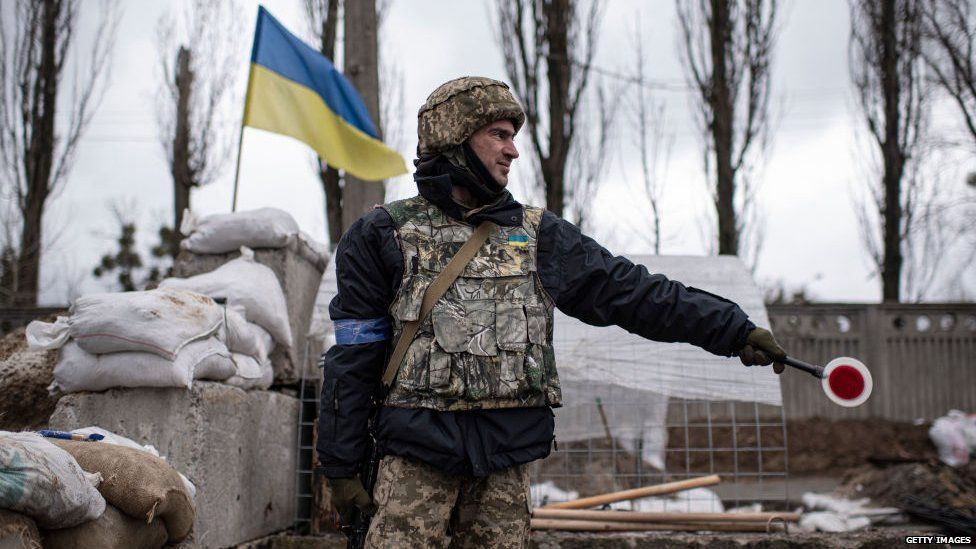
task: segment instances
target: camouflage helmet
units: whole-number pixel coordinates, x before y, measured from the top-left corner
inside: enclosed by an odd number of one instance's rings
[[[462,143],[482,126],[500,120],[508,119],[512,121],[516,133],[525,121],[524,111],[505,83],[488,78],[466,76],[446,82],[432,92],[418,113],[418,157],[435,154]]]

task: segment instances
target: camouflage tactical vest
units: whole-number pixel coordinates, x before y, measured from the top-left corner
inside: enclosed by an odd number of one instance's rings
[[[553,304],[543,290],[536,271],[537,237],[543,209],[523,206],[523,226],[497,228],[436,305],[409,346],[385,403],[388,407],[429,408],[444,411],[496,408],[559,406],[561,397],[553,350]],[[395,221],[397,238],[404,256],[404,277],[390,310],[394,323],[394,342],[402,335],[404,323],[418,319],[424,292],[473,233],[473,227],[453,219],[421,196],[383,205]]]

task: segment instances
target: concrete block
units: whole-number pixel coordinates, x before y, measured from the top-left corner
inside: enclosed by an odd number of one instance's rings
[[[277,346],[271,355],[276,383],[292,384],[301,379],[303,362],[307,368],[307,375],[318,376],[315,366],[321,346],[307,337],[314,307],[323,273],[327,262],[300,239],[293,239],[289,247],[273,249],[254,249],[256,262],[273,269],[284,291],[289,314],[289,321],[293,336],[293,346],[289,349]],[[240,256],[239,252],[205,255],[182,251],[174,263],[173,275],[183,278],[209,272],[227,262]]]
[[[298,399],[277,392],[247,391],[218,383],[196,382],[192,390],[147,388],[110,390],[100,393],[76,393],[62,396],[50,420],[50,428],[66,430],[95,425],[143,443],[154,445],[169,462],[196,485],[196,520],[191,538],[180,547],[225,547],[264,536],[290,527],[294,519],[296,500],[297,429],[299,405]]]

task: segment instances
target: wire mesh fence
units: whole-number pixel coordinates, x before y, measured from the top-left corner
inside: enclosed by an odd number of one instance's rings
[[[763,509],[784,509],[788,501],[788,454],[785,419],[782,408],[750,402],[700,400],[668,397],[664,417],[646,417],[636,437],[619,436],[608,418],[644,408],[645,401],[609,401],[598,399],[571,404],[573,415],[588,414],[606,427],[603,435],[584,439],[558,442],[556,450],[547,458],[531,466],[533,504],[538,506],[584,497],[718,474],[722,481],[717,485],[692,489],[669,497],[655,497],[611,505],[616,508],[651,511],[718,512],[734,508],[759,505]]]

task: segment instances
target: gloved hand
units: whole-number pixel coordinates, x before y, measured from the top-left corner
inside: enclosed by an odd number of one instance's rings
[[[756,327],[748,334],[746,344],[739,352],[739,357],[742,363],[747,366],[759,365],[766,366],[773,362],[774,373],[781,374],[786,367],[779,361],[787,356],[785,350],[778,344],[770,331],[763,328]]]
[[[332,478],[328,479],[333,505],[339,513],[342,524],[351,524],[356,507],[362,512],[371,515],[375,513],[376,508],[358,476],[353,478]]]

